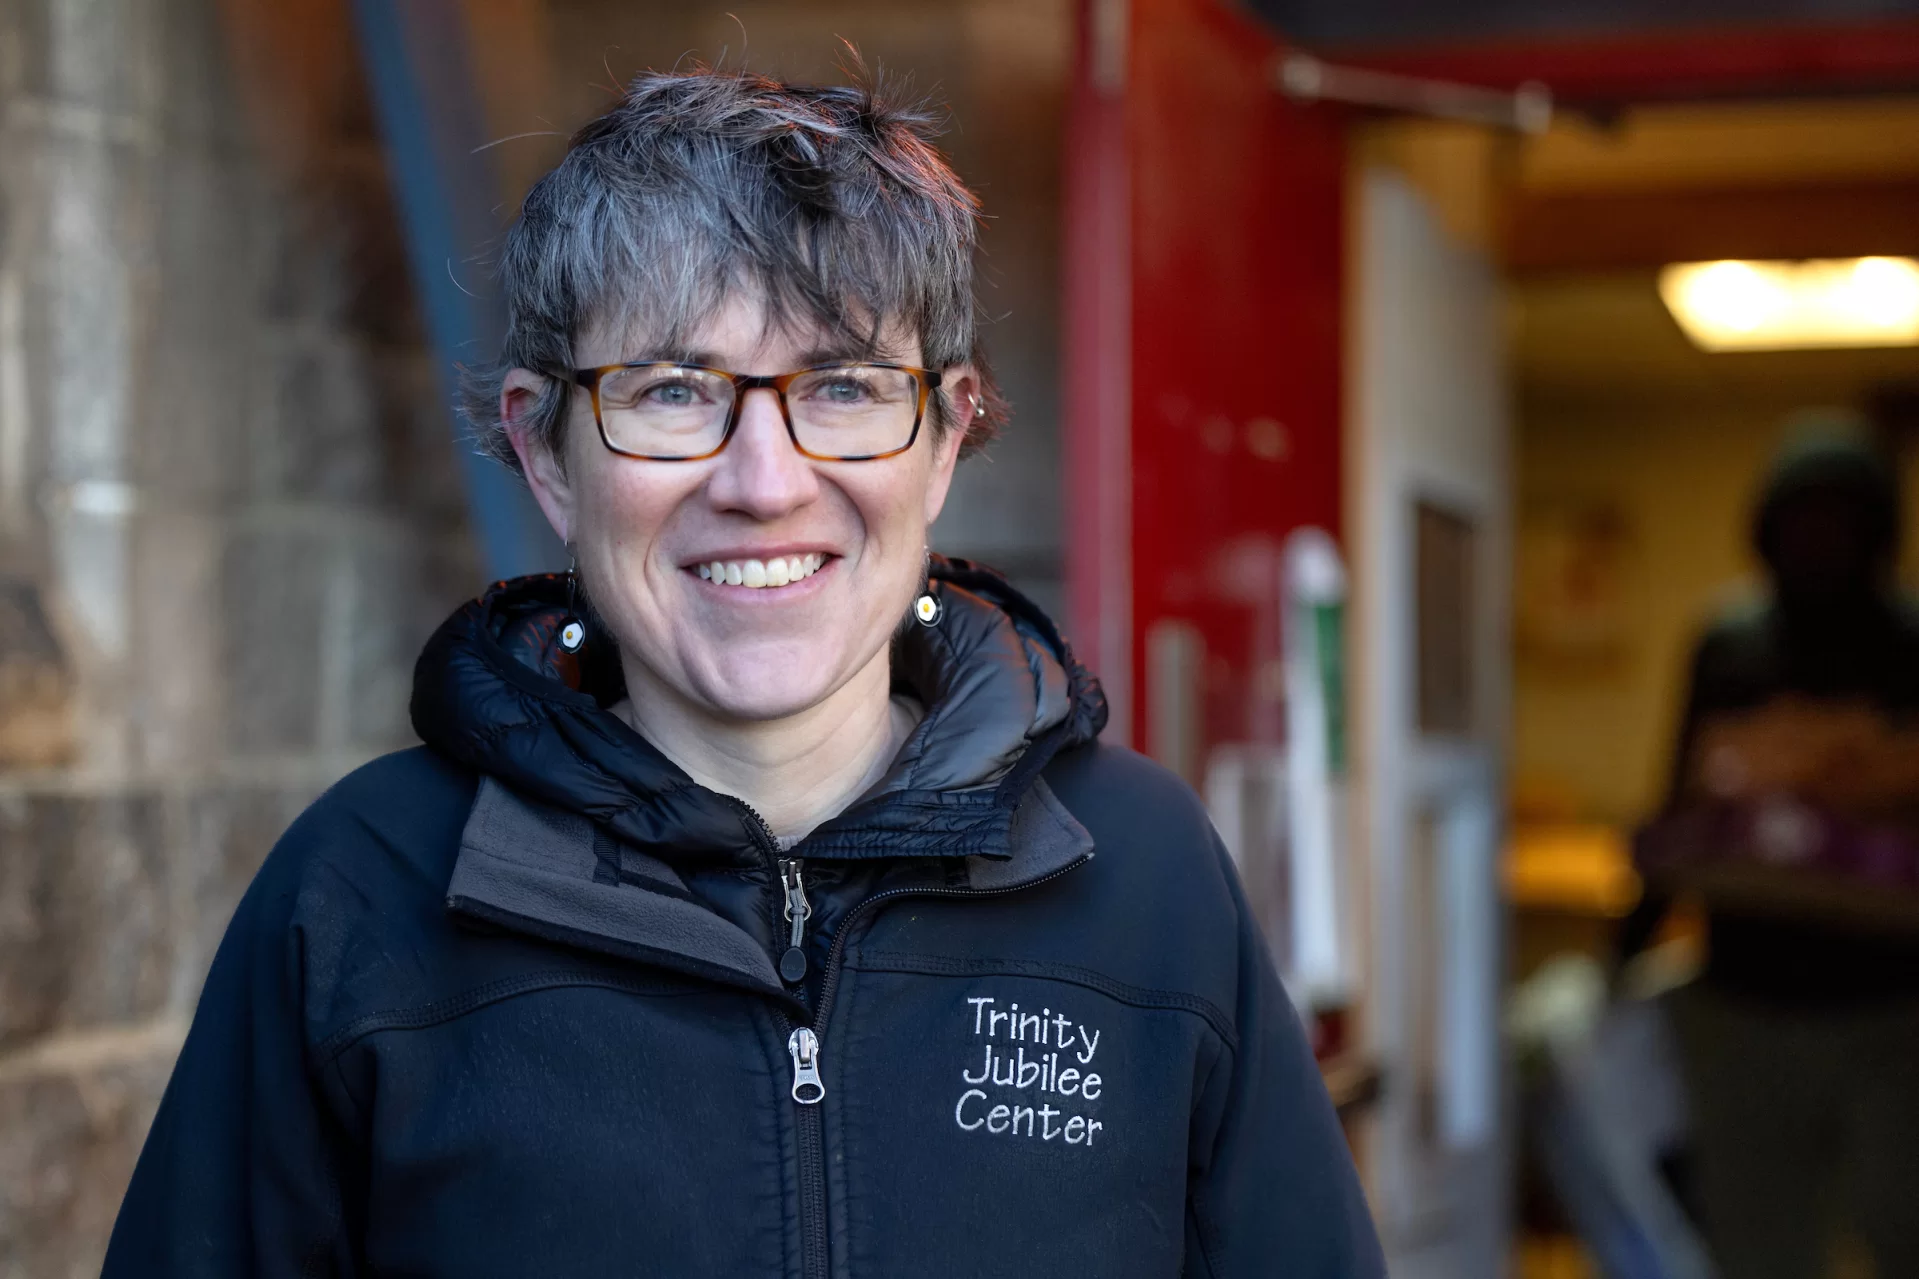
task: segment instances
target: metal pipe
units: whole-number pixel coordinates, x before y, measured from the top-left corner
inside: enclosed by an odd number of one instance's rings
[[[1554,105],[1549,87],[1531,80],[1510,92],[1327,63],[1306,53],[1292,52],[1279,57],[1274,70],[1274,85],[1294,100],[1304,102],[1328,101],[1491,126],[1535,135],[1545,132],[1553,119]]]
[[[460,362],[494,358],[505,331],[504,305],[489,275],[476,263],[500,231],[492,215],[500,196],[484,143],[483,115],[473,74],[465,15],[458,0],[354,0],[356,26],[403,221],[408,254],[450,418],[455,451],[466,488],[471,523],[489,577],[502,578],[560,567],[566,555],[523,483],[477,449],[454,411]]]

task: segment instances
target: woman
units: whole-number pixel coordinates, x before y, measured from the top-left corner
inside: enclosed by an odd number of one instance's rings
[[[116,1226],[107,1274],[724,1275],[1379,1275],[1383,1269],[1355,1177],[1304,1041],[1201,807],[1179,782],[1126,750],[1098,745],[1105,703],[1047,619],[991,572],[925,550],[959,456],[995,429],[1002,410],[978,350],[971,279],[976,203],[930,144],[928,118],[854,91],[703,72],[639,78],[528,197],[501,259],[511,323],[501,364],[474,377],[488,440],[523,476],[576,559],[573,573],[499,584],[444,625],[418,663],[412,715],[426,746],[373,762],[318,800],[273,851],[232,923]]]

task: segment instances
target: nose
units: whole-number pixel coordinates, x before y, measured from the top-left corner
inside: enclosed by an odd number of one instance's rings
[[[708,485],[709,498],[721,509],[740,512],[765,523],[776,520],[811,502],[818,494],[819,476],[791,441],[774,391],[763,388],[746,392],[740,406],[740,418],[732,438],[717,459],[718,467]]]

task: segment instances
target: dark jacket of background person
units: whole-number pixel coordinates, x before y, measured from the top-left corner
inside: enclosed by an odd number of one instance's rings
[[[1877,454],[1841,436],[1813,436],[1788,447],[1774,467],[1755,515],[1754,541],[1775,588],[1768,602],[1719,621],[1704,634],[1695,655],[1675,756],[1670,805],[1687,803],[1688,780],[1702,729],[1716,717],[1754,711],[1787,699],[1866,706],[1903,730],[1919,726],[1919,614],[1884,583],[1899,536],[1898,490],[1893,475]],[[1802,918],[1711,907],[1705,982],[1726,992],[1788,1004],[1830,1004],[1919,994],[1919,943]],[[1622,946],[1628,954],[1642,946],[1670,902],[1651,893],[1625,925]],[[1788,547],[1783,522],[1796,511],[1841,527],[1809,529]]]
[[[940,561],[941,622],[901,635],[894,672],[927,711],[887,778],[862,801],[784,854],[748,808],[696,785],[610,712],[618,671],[589,661],[580,693],[559,677],[552,638],[565,596],[556,578],[505,583],[455,616],[426,648],[416,677],[414,720],[428,747],[382,758],[338,784],[299,820],[268,859],[229,929],[115,1229],[106,1276],[450,1275],[1384,1275],[1357,1178],[1305,1041],[1205,812],[1179,781],[1131,752],[1097,744],[1105,702],[1045,618],[990,573]],[[803,976],[775,969],[790,940],[776,865],[803,857],[810,905]],[[822,1102],[795,1103],[794,1028],[817,1029]]]

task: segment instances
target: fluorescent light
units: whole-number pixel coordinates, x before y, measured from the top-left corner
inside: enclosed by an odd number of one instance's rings
[[[1662,269],[1658,285],[1662,299],[1692,342],[1706,351],[1771,350],[1919,345],[1919,262],[1903,257],[1867,257],[1854,259],[1796,261],[1726,261],[1672,264]]]

